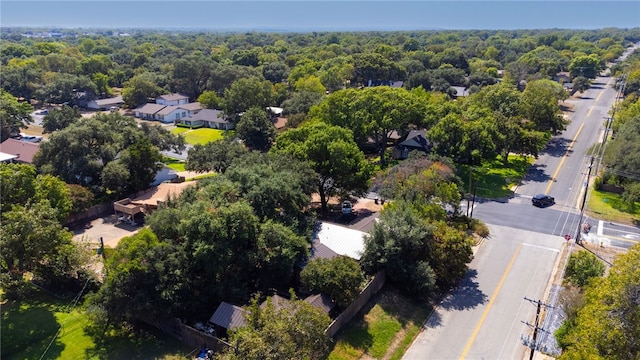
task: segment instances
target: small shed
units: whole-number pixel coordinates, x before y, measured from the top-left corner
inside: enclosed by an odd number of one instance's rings
[[[222,302],[210,318],[209,323],[213,325],[218,335],[222,336],[226,336],[228,330],[233,330],[237,328],[246,326],[245,317],[246,312],[243,308],[226,302]]]

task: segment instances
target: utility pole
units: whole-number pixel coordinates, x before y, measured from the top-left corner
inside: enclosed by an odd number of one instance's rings
[[[582,223],[584,215],[585,206],[586,200],[588,193],[588,186],[590,178],[594,160],[594,156],[591,156],[590,163],[587,176],[585,183],[585,188],[582,201],[581,208],[580,216],[578,224],[577,233],[575,238],[576,240],[576,244],[580,245],[582,244],[581,239]]]
[[[553,308],[553,307],[545,303],[540,300],[535,300],[525,297],[524,299],[533,303],[537,305],[536,315],[534,324],[530,324],[524,321],[525,324],[533,327],[533,333],[532,337],[530,341],[527,339],[525,343],[531,350],[529,360],[533,360],[535,352],[538,348],[537,339],[538,331],[549,332],[539,326],[541,311],[543,306],[547,308]]]

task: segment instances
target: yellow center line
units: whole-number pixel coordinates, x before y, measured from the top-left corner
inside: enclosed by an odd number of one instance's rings
[[[584,123],[582,123],[576,134],[570,143],[558,166],[556,170],[552,176],[551,180],[548,185],[545,191],[545,194],[549,194],[548,193],[556,178],[566,158],[571,150],[572,147],[584,126]]]
[[[460,357],[459,356],[459,360],[463,360],[469,352],[470,348],[474,341],[482,325],[485,320],[503,285],[522,247],[522,242],[516,250],[500,280],[496,288],[479,320]]]

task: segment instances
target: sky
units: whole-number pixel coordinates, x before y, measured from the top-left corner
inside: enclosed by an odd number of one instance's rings
[[[233,30],[310,31],[415,30],[430,30],[437,29],[458,30],[481,29],[485,30],[540,29],[556,28],[569,29],[598,29],[606,27],[631,28],[640,26],[640,0],[610,1],[576,0],[564,1],[542,0],[526,1],[512,0],[508,1],[460,0],[369,1],[357,0],[335,1],[326,0],[254,1],[237,0],[233,1],[198,0],[193,1],[141,0],[126,1],[120,0],[74,0],[68,1],[46,0],[0,0],[0,27],[26,26],[31,27],[89,28],[125,29],[130,28],[201,29],[228,31]]]

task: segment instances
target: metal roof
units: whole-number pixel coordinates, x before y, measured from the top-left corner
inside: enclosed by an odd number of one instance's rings
[[[224,302],[222,302],[211,317],[209,322],[230,330],[240,327],[246,326],[245,320],[244,318],[245,314],[245,310],[243,308]]]
[[[322,293],[320,294],[311,295],[303,300],[307,302],[326,313],[329,313],[336,305],[330,298],[327,294]]]
[[[0,144],[0,151],[4,153],[13,155],[18,156],[16,160],[26,163],[32,163],[34,155],[39,149],[39,143],[28,142],[10,138],[6,140]]]
[[[359,260],[364,251],[364,240],[365,232],[360,231],[337,225],[321,222],[320,222],[314,234],[314,244],[317,240],[336,254],[343,255]]]

